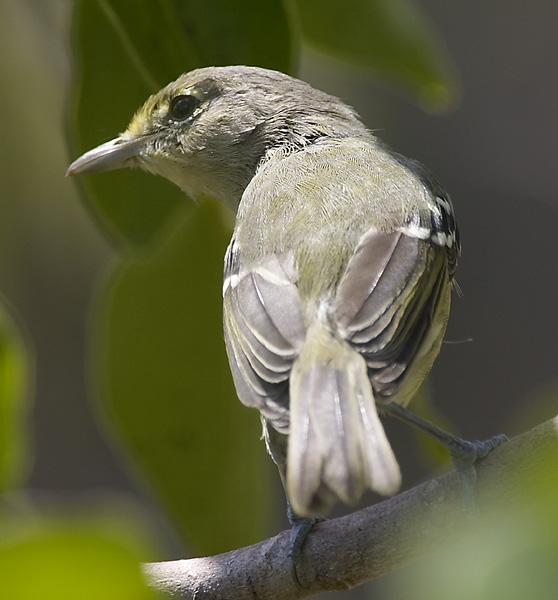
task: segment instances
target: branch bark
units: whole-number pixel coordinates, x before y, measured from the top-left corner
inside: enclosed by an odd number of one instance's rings
[[[304,587],[298,587],[292,582],[287,562],[288,530],[254,545],[215,556],[146,564],[144,570],[148,583],[157,590],[172,598],[188,599],[221,600],[233,598],[237,600],[296,600],[327,591],[349,589],[387,573],[457,542],[474,530],[472,517],[463,511],[456,472],[451,472],[377,504],[343,517],[322,522],[315,526],[306,541],[303,551],[303,564],[299,574]],[[477,465],[477,486],[476,493],[478,516],[493,514],[505,507],[525,507],[535,500],[530,490],[538,490],[546,482],[555,480],[558,472],[558,416],[497,448]]]

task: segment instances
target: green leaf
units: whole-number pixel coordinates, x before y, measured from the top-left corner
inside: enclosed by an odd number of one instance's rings
[[[320,51],[356,65],[374,69],[380,75],[401,86],[418,99],[419,103],[432,110],[444,110],[455,101],[457,92],[456,76],[447,52],[434,28],[413,0],[347,0],[343,2],[336,0],[294,0],[298,12],[305,41]]]
[[[100,600],[147,600],[156,597],[143,581],[139,561],[145,558],[146,550],[140,545],[132,532],[123,532],[118,524],[101,523],[95,520],[28,520],[14,523],[13,518],[7,527],[0,526],[2,533],[0,540],[0,597],[12,600]]]
[[[29,400],[30,382],[32,370],[29,357],[30,353],[22,335],[4,306],[0,304],[0,492],[20,486],[26,474],[29,460],[28,453],[27,416],[29,408]]]
[[[184,217],[159,249],[151,255],[131,258],[117,268],[110,281],[108,296],[102,297],[96,327],[99,331],[95,354],[100,384],[99,395],[108,426],[129,452],[134,464],[155,491],[192,550],[203,555],[224,551],[256,541],[266,534],[272,508],[266,485],[266,475],[271,464],[262,441],[258,413],[242,406],[236,397],[225,352],[222,327],[221,275],[224,252],[230,236],[230,227],[223,223],[223,206],[208,202],[198,206],[189,219]]]
[[[70,126],[74,140],[74,156],[117,136],[127,125],[133,114],[147,97],[183,73],[197,67],[222,64],[253,64],[289,71],[292,60],[291,37],[283,3],[279,0],[269,1],[263,4],[254,0],[238,0],[232,3],[227,0],[163,0],[157,3],[146,0],[82,0],[77,2],[74,19],[73,46],[76,59],[76,77]],[[168,182],[140,172],[117,171],[83,178],[89,207],[109,234],[124,243],[139,246],[151,243],[185,201],[183,193]]]

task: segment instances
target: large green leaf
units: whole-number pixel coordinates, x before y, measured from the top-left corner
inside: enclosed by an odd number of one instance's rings
[[[271,464],[262,441],[258,413],[242,406],[236,397],[225,352],[222,329],[221,280],[215,272],[222,269],[223,257],[231,229],[223,223],[223,206],[208,202],[196,208],[190,219],[184,217],[162,246],[150,255],[130,258],[117,268],[110,281],[108,292],[102,299],[96,348],[97,372],[100,377],[100,396],[109,425],[131,453],[134,464],[154,489],[193,551],[204,554],[219,552],[255,541],[267,532],[271,510],[266,483],[266,474]]]
[[[456,76],[448,54],[437,33],[413,0],[347,0],[343,2],[336,0],[294,0],[300,19],[305,40],[320,51],[346,61],[376,70],[378,74],[402,86],[429,109],[446,109],[456,98]]]
[[[4,306],[0,303],[0,491],[11,489],[21,484],[27,472],[28,460],[28,434],[27,429],[28,397],[31,385],[31,377],[30,354],[29,349],[15,323]]]
[[[148,550],[133,531],[124,531],[120,523],[88,518],[70,520],[49,519],[40,520],[27,517],[24,522],[10,518],[8,523],[0,521],[0,597],[7,600],[98,600],[148,600],[156,597],[143,581],[139,561],[145,560]]]
[[[115,137],[126,127],[134,112],[147,97],[184,72],[200,66],[247,63],[283,70],[290,70],[292,60],[291,37],[283,4],[280,0],[269,0],[264,3],[253,0],[171,0],[156,2],[145,0],[82,0],[77,2],[74,23],[74,44],[76,72],[71,128],[73,139],[74,156]],[[88,203],[104,228],[121,241],[137,245],[149,244],[183,201],[183,194],[169,183],[146,174],[119,171],[84,178]]]

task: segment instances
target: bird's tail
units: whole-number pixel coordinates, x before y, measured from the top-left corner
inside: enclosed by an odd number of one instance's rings
[[[347,504],[355,504],[367,488],[385,495],[395,494],[400,484],[400,474],[398,466],[378,416],[364,359],[346,342],[335,335],[322,323],[316,323],[309,328],[304,348],[293,366],[290,383],[290,421],[287,466],[287,493],[295,513],[301,516],[324,514],[338,499]]]

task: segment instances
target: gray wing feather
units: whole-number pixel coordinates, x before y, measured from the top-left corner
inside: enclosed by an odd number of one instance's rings
[[[234,379],[241,400],[245,405],[257,407],[266,418],[280,431],[288,430],[288,380],[293,361],[297,357],[304,342],[306,330],[296,284],[296,272],[291,254],[272,255],[252,269],[243,270],[238,261],[232,241],[225,262],[225,279],[228,283],[224,296],[224,315],[225,337]]]
[[[412,371],[418,357],[426,356],[433,360],[430,350],[439,346],[445,325],[440,330],[440,336],[433,338],[428,336],[437,311],[446,309],[449,276],[445,251],[430,241],[407,235],[403,232],[381,233],[371,229],[362,239],[339,285],[336,298],[335,313],[343,336],[366,360],[373,389],[378,395],[386,397],[394,396]],[[419,365],[425,372],[427,367]]]
[[[338,323],[346,338],[355,343],[361,343],[372,340],[392,322],[401,304],[401,297],[413,289],[412,282],[417,279],[421,271],[421,262],[418,250],[423,241],[399,233],[380,233],[372,230],[364,236],[348,266],[339,286],[336,297],[336,315]]]

